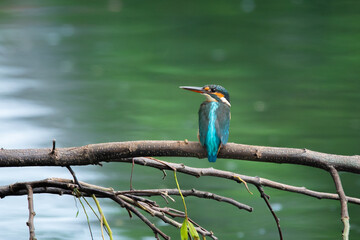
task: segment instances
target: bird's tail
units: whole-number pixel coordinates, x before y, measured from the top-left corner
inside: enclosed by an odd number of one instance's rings
[[[211,162],[216,162],[217,157],[216,153],[215,155],[208,155],[208,161]]]
[[[214,143],[214,142],[211,143],[207,145],[206,146],[207,154],[209,163],[210,162],[216,162],[218,152],[219,152],[221,145],[220,141],[218,140],[220,139],[217,139],[218,141]]]

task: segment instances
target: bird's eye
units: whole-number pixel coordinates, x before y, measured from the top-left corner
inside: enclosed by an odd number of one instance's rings
[[[215,92],[215,88],[211,88],[211,92]]]

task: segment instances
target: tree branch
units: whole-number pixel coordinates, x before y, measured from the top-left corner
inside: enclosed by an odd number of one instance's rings
[[[29,240],[36,240],[35,233],[34,220],[34,216],[36,215],[34,210],[33,201],[33,190],[30,184],[25,184],[27,191],[28,197],[28,200],[29,218],[27,222],[28,223],[26,223],[29,228]]]
[[[282,231],[281,232],[280,222],[279,218],[276,215],[271,206],[269,202],[269,198],[271,198],[266,194],[261,186],[257,186],[258,191],[259,191],[261,196],[264,200],[267,206],[274,218],[277,225],[277,227],[279,234],[280,240],[283,240]]]
[[[165,215],[184,218],[184,213],[170,208],[160,208],[155,202],[138,196],[143,196],[146,191],[123,191],[122,193],[119,191],[115,192],[112,188],[106,188],[90,184],[84,182],[80,182],[82,187],[79,190],[83,196],[91,196],[93,193],[96,197],[103,198],[109,198],[136,215],[146,224],[152,229],[155,235],[159,235],[165,239],[171,239],[159,229],[151,222],[138,210],[135,207],[139,208],[164,221],[178,228],[181,228],[181,223],[171,219]],[[74,195],[74,189],[79,186],[72,180],[56,178],[51,178],[43,180],[28,182],[21,182],[10,185],[0,187],[0,197],[3,198],[7,196],[18,195],[24,195],[28,193],[27,188],[30,187],[34,193],[42,193]],[[220,199],[239,208],[242,208],[239,206],[245,206],[244,209],[251,208],[232,199],[227,198],[208,192],[194,190],[182,190],[189,195],[200,197],[213,196],[212,199],[216,200]],[[217,239],[212,232],[200,227],[195,228],[201,235],[210,237],[213,239]],[[170,189],[167,194],[177,195],[178,193],[176,193]],[[158,192],[154,191],[154,195],[158,195]],[[177,212],[177,214],[173,214],[173,212]],[[146,194],[149,194],[148,189]]]
[[[169,240],[170,240],[170,237],[168,236],[159,229],[142,214],[136,209],[131,205],[127,203],[120,198],[119,198],[112,194],[113,195],[109,197],[112,199],[116,202],[120,203],[119,204],[135,214],[136,215],[146,224],[148,225],[148,227],[152,229],[156,237],[159,233],[160,237],[161,235],[164,239]]]
[[[78,180],[75,173],[72,169],[71,166],[66,166],[66,167],[69,171],[73,177],[74,181],[78,186],[80,189],[81,187],[81,185]]]
[[[142,196],[165,195],[179,195],[176,189],[141,190],[135,191],[120,191],[115,192],[112,188],[106,188],[82,182],[78,182],[74,184],[75,180],[74,181],[55,178],[45,179],[47,180],[19,183],[0,187],[0,198],[12,195],[24,195],[29,193],[28,186],[30,186],[34,193],[42,193],[65,194],[73,195],[73,189],[81,186],[80,190],[84,196],[89,196],[94,193],[97,197],[103,197],[110,198],[117,202],[120,206],[125,208],[136,215],[150,227],[154,232],[155,236],[161,236],[165,239],[169,238],[156,227],[143,215],[134,207],[137,207],[161,219],[165,222],[177,227],[181,227],[180,223],[167,217],[166,215],[173,217],[184,217],[184,213],[168,208],[160,208],[155,202],[142,197]],[[203,176],[210,176],[224,178],[241,183],[239,177],[256,186],[263,197],[265,196],[261,186],[265,186],[287,191],[299,193],[318,198],[339,199],[346,199],[350,202],[360,204],[360,199],[348,197],[343,194],[334,194],[318,192],[307,189],[303,187],[297,187],[276,182],[270,180],[257,177],[252,177],[215,169],[211,168],[194,168],[179,164],[160,161],[152,158],[140,157],[128,159],[120,159],[117,161],[144,165],[162,170],[168,170],[181,172],[185,174],[198,177]],[[229,203],[240,208],[251,209],[251,207],[238,203],[234,200],[206,192],[199,191],[194,190],[183,190],[182,193],[186,196],[191,196],[204,197]],[[212,233],[202,228],[195,223],[198,232],[204,236],[208,236],[214,239],[218,239]],[[277,222],[280,236],[282,235],[277,218],[273,211],[269,208]],[[266,197],[264,199],[268,207],[270,207]],[[332,173],[337,172],[335,168],[332,168]],[[72,173],[73,177],[74,177],[75,173]]]
[[[56,148],[56,152],[51,149],[0,149],[0,167],[25,166],[58,166],[79,165],[98,164],[101,162],[107,162],[116,161],[120,159],[144,156],[168,156],[205,158],[206,154],[205,150],[198,142],[178,141],[134,141],[130,142],[105,143],[97,144],[92,144],[80,147],[62,148]],[[229,143],[220,149],[218,157],[254,161],[280,163],[297,164],[320,168],[327,170],[330,165],[339,171],[345,171],[349,172],[360,173],[360,156],[346,156],[322,153],[304,149],[255,146],[241,144]]]
[[[342,185],[340,177],[336,169],[332,166],[330,166],[329,170],[334,181],[336,188],[336,190],[339,196],[341,205],[341,219],[344,225],[343,234],[342,233],[343,239],[344,240],[348,240],[349,238],[349,229],[350,231],[349,217],[347,203],[347,199],[343,188]]]
[[[235,206],[239,208],[239,209],[243,209],[249,212],[252,212],[253,208],[247,205],[241,203],[233,199],[225,197],[215,194],[208,192],[203,191],[199,191],[195,189],[190,189],[192,190],[181,190],[183,196],[185,197],[190,196],[194,196],[199,198],[203,198],[212,199],[220,202],[224,202]],[[116,194],[134,194],[137,196],[141,196],[172,195],[180,195],[178,189],[151,189],[147,190],[142,190],[122,191],[118,191],[114,193]]]
[[[178,189],[163,189],[128,191],[115,191],[111,188],[105,188],[78,181],[70,166],[77,165],[101,164],[101,162],[124,162],[156,168],[162,171],[166,177],[166,170],[175,171],[198,177],[210,176],[223,178],[242,183],[240,178],[257,188],[276,221],[281,239],[282,235],[278,218],[272,209],[267,196],[264,192],[263,187],[269,187],[281,190],[302,194],[321,199],[328,199],[341,200],[341,219],[344,225],[343,240],[348,240],[350,226],[347,202],[360,204],[360,199],[346,196],[342,186],[338,171],[344,171],[356,173],[360,173],[360,156],[346,156],[322,153],[304,149],[268,147],[229,143],[221,149],[218,156],[222,158],[240,159],[254,161],[304,165],[323,169],[330,172],[336,185],[337,194],[313,191],[305,188],[288,185],[262,178],[243,175],[211,168],[193,168],[181,164],[171,163],[151,158],[153,156],[169,156],[205,158],[206,154],[203,147],[198,142],[178,141],[141,141],[95,144],[70,148],[55,148],[55,139],[52,149],[0,149],[0,167],[39,166],[67,166],[75,181],[60,179],[48,179],[41,181],[18,183],[7,186],[0,187],[0,197],[15,195],[28,195],[29,207],[29,219],[28,223],[30,234],[30,239],[35,239],[35,234],[33,220],[35,213],[33,209],[33,193],[40,193],[65,194],[73,195],[73,191],[76,187],[85,196],[95,195],[98,197],[109,198],[116,202],[122,207],[126,208],[131,218],[132,213],[136,215],[151,228],[157,238],[169,239],[169,237],[160,230],[141,213],[138,208],[174,226],[180,228],[182,224],[168,217],[184,217],[184,213],[175,209],[159,207],[156,202],[143,197],[148,196],[160,195],[167,201],[166,197],[172,199],[169,195],[179,195]],[[207,198],[231,204],[241,209],[252,211],[251,207],[228,198],[211,193],[193,189],[180,191],[185,196],[193,196],[201,198]],[[191,220],[200,234],[217,239],[212,233]]]
[[[139,157],[132,159],[122,159],[118,162],[130,162],[134,161],[135,164],[156,168],[162,170],[169,170],[173,171],[175,168],[177,172],[179,172],[197,177],[205,176],[209,176],[223,178],[232,180],[241,183],[236,176],[241,178],[250,184],[257,185],[274,188],[280,190],[303,194],[309,196],[314,197],[320,199],[326,199],[339,200],[339,196],[336,194],[320,192],[306,189],[305,187],[298,187],[269,180],[264,178],[248,176],[235,173],[227,171],[220,170],[212,168],[196,168],[185,166],[184,164],[180,164],[167,162],[167,166],[150,158]],[[360,204],[360,199],[352,197],[346,197],[350,203]]]

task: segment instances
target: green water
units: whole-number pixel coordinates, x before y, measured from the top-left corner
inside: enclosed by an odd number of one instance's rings
[[[56,138],[58,147],[79,146],[91,143],[136,140],[197,140],[197,110],[204,97],[177,88],[182,85],[200,86],[211,83],[223,85],[230,93],[232,108],[230,142],[259,145],[304,148],[330,153],[349,155],[360,154],[360,134],[360,58],[359,3],[352,1],[255,1],[251,0],[219,2],[215,1],[108,1],[0,1],[0,148],[25,148],[50,147],[52,138]],[[270,213],[254,188],[252,197],[242,186],[225,180],[205,177],[199,179],[178,175],[182,189],[194,188],[232,197],[255,208],[252,214],[211,200],[186,199],[191,218],[223,239],[278,239],[276,225]],[[321,200],[265,188],[277,210],[285,239],[339,239],[341,235],[340,205],[337,201]],[[269,179],[321,191],[335,192],[330,175],[320,170],[299,166],[258,163],[220,159],[211,166],[205,159],[165,158],[169,161],[181,162],[194,167],[211,167]],[[75,217],[77,210],[72,197],[35,196],[35,226],[38,239],[91,239],[84,214]],[[0,239],[28,239],[26,197],[13,197],[0,200]],[[75,167],[81,180],[118,189],[129,189],[130,164],[110,163],[100,167]],[[129,219],[127,212],[108,201],[101,201],[116,239],[153,239],[153,233],[139,219]],[[23,168],[19,169],[0,169],[0,185],[49,177],[71,177],[63,168]],[[135,166],[133,183],[135,188],[175,188],[171,174],[163,181],[161,171]],[[347,195],[359,197],[360,176],[353,174],[341,173]],[[350,204],[351,240],[360,238],[360,207]],[[150,217],[153,222],[174,239],[179,239],[179,231]],[[92,218],[95,239],[101,239],[97,221]],[[179,198],[168,206],[182,208]],[[165,205],[161,198],[154,199]]]

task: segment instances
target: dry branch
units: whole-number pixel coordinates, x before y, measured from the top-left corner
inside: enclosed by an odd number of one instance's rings
[[[270,197],[266,194],[261,186],[257,186],[258,191],[259,191],[261,196],[264,200],[273,217],[274,218],[277,225],[277,227],[279,234],[280,240],[283,240],[283,237],[280,225],[280,221],[279,219],[272,208],[271,204],[269,203],[269,199]]]
[[[304,187],[298,187],[290,185],[277,182],[263,178],[244,175],[239,174],[227,171],[220,170],[212,168],[195,168],[187,166],[183,164],[171,163],[167,162],[167,165],[162,164],[150,158],[140,157],[132,159],[121,159],[120,162],[133,162],[136,164],[156,168],[162,170],[172,170],[176,169],[177,172],[179,172],[197,177],[206,176],[216,177],[228,179],[241,183],[241,182],[237,177],[241,178],[250,184],[273,188],[280,190],[303,194],[309,196],[314,197],[320,199],[326,199],[339,200],[338,194],[328,193],[315,191],[307,189]],[[346,197],[349,202],[360,205],[360,199],[352,197]]]
[[[340,177],[337,171],[334,167],[330,167],[329,171],[334,181],[337,193],[338,193],[340,199],[341,209],[341,219],[343,223],[344,227],[343,232],[343,240],[348,240],[349,238],[349,233],[350,227],[349,220],[349,216],[347,204],[347,199],[342,185]]]
[[[170,208],[162,208],[154,201],[141,197],[145,195],[154,196],[165,192],[169,195],[176,195],[180,194],[172,189],[162,189],[141,191],[115,191],[111,188],[106,188],[82,182],[78,182],[82,185],[79,190],[83,196],[90,196],[93,194],[99,198],[107,198],[111,199],[118,204],[139,217],[143,222],[149,226],[155,234],[159,235],[165,239],[171,239],[159,229],[140,212],[137,208],[143,210],[153,216],[157,217],[167,223],[168,223],[180,229],[181,225],[182,224],[168,217],[179,217],[184,218],[184,213]],[[74,195],[74,189],[79,187],[73,180],[54,178],[50,178],[45,180],[26,182],[21,182],[0,187],[0,197],[3,198],[9,196],[24,195],[28,194],[28,189],[30,189],[37,194],[42,193]],[[238,207],[239,209],[252,210],[252,208],[233,199],[225,197],[208,192],[193,190],[182,190],[185,196],[193,196],[201,198],[207,198],[227,203]],[[212,232],[200,227],[196,227],[197,231],[203,236],[207,236],[213,239],[217,239]],[[199,226],[196,222],[195,225]]]
[[[36,240],[35,234],[34,219],[35,214],[33,202],[33,190],[31,185],[27,184],[25,186],[27,191],[28,197],[28,202],[29,216],[28,220],[26,224],[28,225],[29,229],[29,240]]]
[[[253,177],[211,168],[193,168],[180,164],[165,162],[150,157],[157,156],[168,156],[205,158],[206,154],[202,146],[198,142],[178,141],[143,141],[93,144],[80,147],[66,148],[56,148],[54,139],[52,149],[0,149],[0,167],[39,166],[67,166],[75,181],[60,179],[48,179],[40,181],[17,183],[7,186],[0,187],[0,197],[15,195],[29,195],[29,224],[30,239],[36,239],[33,224],[33,213],[32,197],[33,193],[72,194],[75,188],[79,190],[83,196],[89,196],[93,194],[97,197],[109,198],[116,202],[122,207],[126,208],[130,215],[135,214],[152,229],[156,238],[171,239],[145,217],[138,209],[142,210],[180,229],[181,224],[171,218],[178,217],[184,218],[184,213],[175,209],[159,206],[156,202],[143,197],[159,195],[165,198],[173,199],[168,195],[180,195],[176,189],[132,190],[131,178],[130,183],[131,191],[116,191],[112,189],[79,182],[70,166],[77,165],[101,164],[101,162],[123,162],[147,166],[159,169],[166,175],[165,169],[198,177],[205,176],[219,177],[242,183],[240,178],[256,187],[265,201],[276,221],[281,239],[282,235],[278,218],[275,214],[262,187],[269,187],[281,190],[302,194],[321,199],[328,199],[341,200],[341,218],[344,224],[343,239],[347,240],[349,233],[349,216],[346,202],[360,204],[360,199],[346,196],[342,187],[338,171],[344,171],[356,173],[360,173],[360,156],[346,156],[322,153],[304,149],[282,148],[257,146],[229,143],[219,151],[219,158],[228,158],[254,161],[303,165],[320,168],[330,172],[335,182],[337,194],[313,191],[305,188],[293,186],[258,177]],[[211,193],[194,190],[182,190],[183,196],[193,196],[201,198],[207,198],[231,204],[241,209],[252,211],[251,207],[228,198]],[[216,239],[212,232],[206,230],[191,220],[201,235]]]
[[[245,204],[243,204],[230,198],[225,197],[215,194],[203,191],[195,190],[197,189],[193,189],[189,190],[183,190],[181,191],[183,196],[185,197],[190,196],[194,196],[199,198],[203,198],[212,199],[220,202],[224,202],[235,206],[240,209],[243,209],[249,212],[250,212],[254,209],[253,208]],[[122,191],[118,191],[114,194],[135,194],[138,196],[154,196],[158,195],[162,196],[171,195],[180,195],[178,189],[150,189],[148,190],[138,190]]]
[[[63,148],[49,149],[4,149],[0,150],[0,167],[37,166],[60,166],[79,165],[98,164],[101,162],[110,162],[125,158],[152,156],[196,157],[205,159],[206,155],[205,149],[197,142],[179,141],[133,141],[131,142],[103,143],[99,144],[92,144],[80,147]],[[360,173],[360,156],[346,156],[322,153],[304,149],[287,148],[256,146],[231,143],[227,143],[220,151],[218,157],[254,161],[305,165],[324,169],[328,170],[328,166],[332,166],[339,171],[345,171],[349,172]]]

